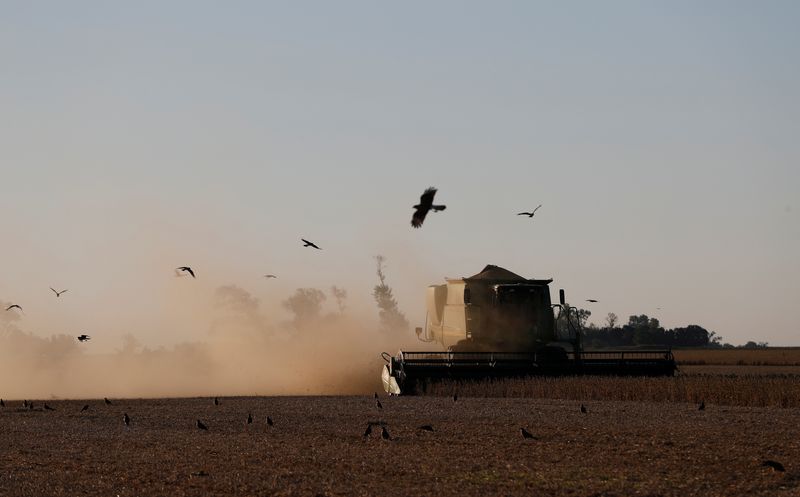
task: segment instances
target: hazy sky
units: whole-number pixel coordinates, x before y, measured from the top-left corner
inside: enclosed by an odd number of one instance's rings
[[[351,308],[370,316],[375,253],[388,257],[387,275],[401,306],[415,325],[424,322],[424,288],[445,278],[472,275],[491,262],[532,278],[553,277],[574,303],[595,297],[592,320],[600,324],[607,313],[652,315],[669,327],[697,323],[738,344],[750,339],[800,346],[797,311],[800,293],[800,2],[237,2],[1,2],[0,22],[0,299],[26,308],[19,328],[40,335],[89,332],[97,350],[112,350],[128,332],[152,346],[203,336],[208,327],[194,313],[220,285],[235,284],[251,292],[272,310],[297,287],[346,287]],[[448,210],[429,216],[421,230],[410,228],[411,207],[431,184]],[[190,264],[198,273],[197,281],[173,277],[173,267]],[[324,251],[302,249],[300,236],[316,241]],[[532,221],[514,214],[544,204]],[[70,289],[57,301],[47,286]],[[265,271],[279,274],[279,280],[263,280]]]

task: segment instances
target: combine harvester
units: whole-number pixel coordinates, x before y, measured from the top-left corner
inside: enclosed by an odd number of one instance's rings
[[[671,350],[613,350],[591,351],[583,350],[575,308],[566,304],[564,291],[560,290],[560,304],[551,304],[549,285],[553,280],[527,279],[498,266],[489,265],[472,277],[446,280],[446,284],[429,286],[427,290],[427,316],[425,329],[415,328],[420,341],[440,343],[446,352],[400,351],[394,358],[384,351],[382,355],[387,364],[383,367],[382,378],[385,391],[395,395],[416,393],[424,390],[428,382],[446,380],[474,380],[542,375],[591,375],[672,376],[677,368]]]

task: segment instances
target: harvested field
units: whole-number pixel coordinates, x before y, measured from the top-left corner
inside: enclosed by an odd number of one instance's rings
[[[772,347],[761,349],[673,349],[674,356],[679,365],[736,365],[743,366],[747,365],[754,366],[800,366],[800,347]]]
[[[276,495],[604,495],[722,496],[735,495],[792,496],[800,492],[800,441],[797,436],[799,410],[725,407],[709,403],[704,412],[691,403],[587,402],[589,414],[580,414],[578,401],[464,398],[455,403],[449,398],[425,397],[382,398],[383,409],[378,411],[371,397],[321,397],[223,398],[217,407],[208,399],[116,400],[111,407],[97,401],[47,401],[56,411],[24,411],[15,400],[0,410],[0,494],[13,496],[104,495],[134,496],[151,495],[189,496]],[[362,437],[367,421],[386,421],[392,441],[381,440],[379,429],[367,440]],[[761,465],[766,458],[784,463],[786,472],[777,472]],[[518,428],[527,427],[538,439],[524,441]],[[193,426],[198,417],[210,427],[206,433]],[[123,411],[133,418],[129,429],[122,422]],[[263,421],[268,414],[276,421],[271,429]],[[431,433],[416,429],[430,423],[435,431]],[[245,425],[248,412],[254,414],[255,424]],[[90,403],[90,411],[79,413],[83,403]]]

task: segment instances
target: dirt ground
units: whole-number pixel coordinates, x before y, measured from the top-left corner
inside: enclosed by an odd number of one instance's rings
[[[34,401],[36,410],[23,409],[20,401],[8,401],[0,411],[0,496],[112,496],[389,495],[483,496],[487,495],[662,496],[800,495],[800,409],[707,406],[703,412],[691,404],[616,402],[591,402],[586,415],[580,413],[578,401],[486,398],[382,397],[380,411],[371,397],[277,397],[221,398],[218,407],[209,398],[116,400],[108,407],[101,401],[46,401],[56,411],[42,411],[43,401]],[[392,440],[383,440],[377,427],[369,439],[362,437],[368,421],[385,421]],[[785,473],[761,465],[768,458],[785,464]],[[537,439],[523,439],[519,427],[526,427]],[[209,425],[206,432],[195,427],[196,418]],[[423,424],[433,425],[433,433],[417,429]],[[123,413],[130,414],[131,427],[124,426]],[[268,414],[275,421],[272,428],[264,423]],[[249,412],[255,417],[252,425],[245,424]],[[91,407],[81,414],[83,404]]]

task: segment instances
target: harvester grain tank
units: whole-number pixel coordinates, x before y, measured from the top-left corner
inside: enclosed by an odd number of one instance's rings
[[[463,380],[536,375],[569,375],[592,374],[657,376],[675,374],[675,361],[670,350],[619,350],[587,351],[582,348],[575,310],[566,304],[562,289],[559,304],[551,304],[549,285],[553,280],[528,279],[498,266],[488,265],[479,273],[470,277],[446,280],[446,284],[429,286],[426,293],[427,313],[425,328],[417,328],[417,336],[421,341],[437,344],[446,351],[400,351],[394,358],[384,352],[385,365],[381,374],[385,390],[391,394],[413,393],[430,381],[449,379]]]

